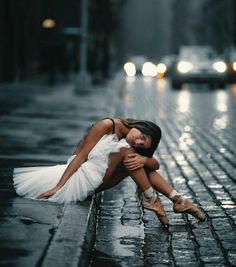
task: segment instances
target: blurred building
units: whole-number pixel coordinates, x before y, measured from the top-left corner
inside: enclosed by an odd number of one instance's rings
[[[172,10],[172,37],[173,51],[177,52],[180,46],[185,45],[209,45],[215,48],[220,53],[224,53],[227,47],[236,45],[235,34],[236,29],[235,25],[236,15],[236,0],[200,0],[202,1],[194,0],[179,0],[177,1],[173,1]]]
[[[170,53],[172,49],[171,37],[172,33],[172,4],[173,0],[150,0],[146,1],[140,0],[129,0],[125,2],[122,12],[120,22],[119,33],[120,53],[120,60],[127,60],[130,56],[137,55],[145,55],[147,58],[159,60],[162,55]]]
[[[231,46],[235,46],[235,25],[236,15],[235,0],[157,0],[151,0],[147,1],[139,0],[127,0],[122,10],[122,14],[120,24],[119,31],[120,53],[121,57],[125,60],[131,55],[145,55],[151,59],[158,59],[164,55],[168,54],[177,53],[180,47],[184,45],[209,45],[216,49],[217,52],[224,53],[225,48]]]
[[[204,36],[205,42],[213,46],[218,52],[222,53],[226,53],[230,47],[236,47],[236,0],[227,0],[223,1],[219,0],[206,0],[203,7],[203,11],[204,16],[203,16],[206,27],[204,31]]]
[[[117,41],[117,31],[120,26],[121,12],[124,2],[123,0],[102,0],[98,1],[94,0],[90,0],[90,8],[89,12],[90,16],[89,25],[90,36],[89,43],[89,71],[92,75],[94,81],[98,82],[105,78],[109,77],[116,69],[120,51],[119,48],[120,45]]]
[[[171,31],[172,33],[171,38],[172,48],[174,53],[177,53],[179,49],[182,45],[191,45],[202,44],[203,40],[201,35],[203,27],[204,27],[204,23],[202,23],[202,7],[205,1],[205,0],[200,1],[192,0],[187,1],[183,0],[177,1],[172,1],[172,17],[171,26],[172,24]]]
[[[29,0],[13,1],[15,0],[2,0],[0,3],[0,34],[1,38],[0,47],[0,82],[22,80],[30,78],[36,74],[48,74],[49,82],[53,83],[57,77],[58,73],[65,76],[72,71],[77,72],[80,58],[79,51],[79,47],[81,40],[80,36],[81,6],[81,0],[70,0],[69,2],[65,0],[43,0],[39,1]],[[101,0],[101,1],[89,0],[89,48],[88,55],[89,59],[88,68],[91,73],[102,79],[110,74],[112,65],[116,57],[116,44],[113,39],[117,25],[117,19],[122,2],[121,0]]]
[[[40,6],[38,2],[31,6],[29,1],[10,1],[4,0],[0,2],[0,34],[1,38],[0,47],[0,81],[10,81],[18,79],[23,79],[28,76],[29,73],[34,71],[35,65],[37,62],[37,56],[35,53],[39,46],[39,20],[37,23],[37,17],[39,17]]]
[[[62,22],[61,17],[61,10],[63,10],[64,1],[60,0],[43,1],[25,0],[20,1],[8,0],[0,1],[0,10],[1,14],[0,19],[0,34],[1,38],[0,47],[0,82],[22,80],[32,77],[35,74],[46,72],[50,72],[51,79],[57,67],[62,63],[59,59],[63,57],[63,39],[61,35]],[[62,52],[59,57],[55,54]]]
[[[236,47],[236,0],[150,0],[146,1],[140,0],[89,0],[89,8],[88,61],[88,70],[92,75],[94,82],[100,82],[117,69],[117,62],[121,63],[133,54],[141,54],[158,61],[163,55],[176,53],[181,45],[211,45],[220,53],[227,53],[230,47]],[[0,0],[0,82],[29,79],[36,74],[47,74],[49,82],[53,83],[59,74],[66,77],[71,72],[77,72],[79,68],[81,36],[80,38],[81,0],[42,0],[38,1],[32,0]]]

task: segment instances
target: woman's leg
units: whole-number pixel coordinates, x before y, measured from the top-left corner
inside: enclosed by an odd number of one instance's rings
[[[163,177],[157,172],[153,171],[148,173],[148,177],[151,184],[156,190],[164,195],[171,200],[174,204],[173,206],[174,212],[179,213],[188,213],[192,215],[201,221],[205,221],[205,216],[203,212],[194,205],[190,200],[183,197],[171,186],[167,183]]]
[[[123,159],[125,155],[129,153],[133,153],[133,149],[121,148],[119,152],[111,154],[109,160],[109,165],[104,177],[103,176],[103,181],[101,185],[94,191],[96,192],[100,192],[113,187],[116,185],[129,175],[123,165]]]
[[[154,211],[162,224],[167,225],[168,221],[165,211],[159,199],[155,193],[147,177],[146,171],[142,168],[134,171],[130,171],[124,168],[124,172],[116,173],[116,170],[119,164],[123,164],[123,160],[128,158],[128,154],[136,152],[131,148],[127,149],[121,149],[121,151],[117,153],[111,154],[109,162],[109,166],[103,179],[103,183],[97,188],[96,192],[104,190],[116,185],[118,183],[123,179],[129,175],[134,180],[144,193],[143,206],[148,209]]]
[[[94,191],[97,193],[106,190],[115,186],[119,183],[125,178],[129,175],[128,174],[127,171],[123,168],[119,168],[118,166],[118,168],[113,174],[111,177],[105,176],[103,180],[103,183]]]
[[[119,153],[115,153],[110,156],[108,169],[107,170],[103,179],[103,184],[101,185],[105,186],[113,179],[113,175],[120,164],[123,164],[123,160],[128,157],[129,153],[133,153],[136,151],[132,148],[122,148]],[[131,172],[125,169],[123,170],[126,172],[126,176],[130,175],[135,182],[136,182],[144,193],[147,189],[151,188],[151,184],[148,179],[144,169],[139,169]]]
[[[154,191],[150,181],[149,180],[146,172],[144,168],[139,168],[139,169],[132,171],[131,171],[127,169],[127,171],[129,175],[134,180],[144,193],[144,197],[142,201],[142,204],[144,208],[154,211],[156,215],[160,221],[163,225],[168,225],[169,223],[167,216],[167,215],[158,195],[156,195],[155,191]],[[125,158],[129,155],[125,155],[124,159],[127,159]]]
[[[152,171],[148,173],[148,178],[151,184],[156,190],[164,195],[168,198],[170,198],[170,195],[174,188],[168,184],[166,180],[157,172],[156,171]]]

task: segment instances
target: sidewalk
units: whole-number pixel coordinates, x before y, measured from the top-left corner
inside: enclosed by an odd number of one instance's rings
[[[66,83],[50,87],[43,84],[37,84],[29,82],[0,86],[0,122],[1,126],[0,135],[1,150],[0,155],[0,253],[0,266],[20,266],[24,267],[43,266],[84,266],[88,266],[88,254],[92,248],[95,230],[97,206],[100,200],[100,195],[82,203],[63,206],[55,203],[41,202],[24,199],[15,195],[11,176],[13,167],[49,165],[64,163],[90,124],[101,118],[114,115],[120,98],[122,83],[121,77],[118,75],[105,86],[97,86],[86,91],[75,92],[73,83]]]

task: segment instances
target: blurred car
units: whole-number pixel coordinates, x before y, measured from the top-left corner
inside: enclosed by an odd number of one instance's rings
[[[173,89],[180,89],[184,83],[206,83],[213,87],[217,86],[224,87],[226,82],[226,72],[227,68],[226,64],[215,52],[211,47],[205,46],[185,46],[181,48],[177,58],[173,74],[171,83]]]
[[[148,60],[145,56],[139,55],[141,56],[133,56],[129,58],[128,63],[127,61],[124,65],[124,70],[127,76],[132,77],[136,75],[140,75],[153,77],[156,76],[156,72],[157,72],[155,64],[149,61]]]

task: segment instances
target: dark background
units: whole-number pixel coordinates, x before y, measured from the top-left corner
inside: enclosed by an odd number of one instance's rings
[[[145,54],[148,58],[157,60],[164,55],[176,53],[181,45],[211,45],[218,53],[223,54],[227,57],[227,52],[230,48],[235,46],[236,38],[235,28],[236,22],[236,0],[147,0],[89,0],[89,9],[88,70],[94,80],[105,79],[113,74],[129,56],[137,54]],[[67,79],[69,73],[78,71],[80,58],[79,49],[81,37],[72,33],[65,33],[65,29],[69,27],[80,27],[81,13],[81,1],[77,0],[1,0],[0,5],[0,82],[9,82],[30,79],[36,75],[51,74],[51,82],[54,82],[56,73],[62,75]],[[51,29],[42,28],[42,22],[48,18],[53,19],[57,25]]]

